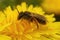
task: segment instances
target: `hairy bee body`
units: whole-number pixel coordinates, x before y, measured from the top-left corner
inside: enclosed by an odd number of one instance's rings
[[[21,18],[29,20],[32,22],[33,20],[37,21],[36,20],[41,24],[46,24],[46,18],[44,16],[37,14],[32,13],[25,11],[27,12],[20,12],[18,16],[18,20],[22,19]]]

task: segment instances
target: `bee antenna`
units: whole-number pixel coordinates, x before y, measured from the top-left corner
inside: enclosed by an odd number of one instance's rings
[[[18,12],[19,13],[18,9],[16,7],[16,9]]]

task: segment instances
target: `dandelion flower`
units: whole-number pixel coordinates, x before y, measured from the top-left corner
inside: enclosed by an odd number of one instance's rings
[[[49,15],[45,15],[45,12],[41,9],[43,8],[36,6],[37,7],[33,7],[33,5],[28,6],[24,1],[21,5],[17,5],[15,9],[13,11],[9,5],[3,12],[1,10],[0,12],[1,16],[0,17],[0,34],[3,35],[7,36],[11,38],[11,40],[59,40],[60,39],[59,35],[58,31],[59,33],[58,28],[59,26],[57,25],[60,24],[59,22],[58,24],[53,21],[55,21],[55,20],[54,16],[53,18],[54,14]],[[40,19],[41,19],[41,20],[40,21]],[[54,25],[55,25],[55,26],[54,27]],[[56,36],[58,37],[55,37]],[[5,40],[5,39],[4,38],[4,40]]]

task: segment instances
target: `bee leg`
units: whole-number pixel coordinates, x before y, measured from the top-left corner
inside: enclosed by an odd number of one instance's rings
[[[35,18],[31,18],[31,21],[34,21],[37,26],[37,30],[39,27],[38,22]]]

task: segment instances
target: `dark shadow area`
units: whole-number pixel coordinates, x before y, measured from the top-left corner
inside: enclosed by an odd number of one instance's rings
[[[59,22],[60,20],[60,15],[56,15],[54,17],[57,19],[55,20]]]

